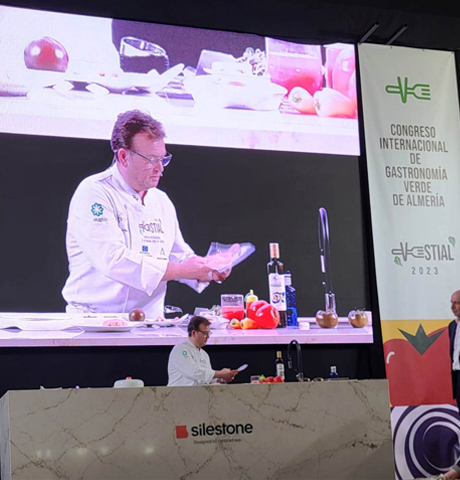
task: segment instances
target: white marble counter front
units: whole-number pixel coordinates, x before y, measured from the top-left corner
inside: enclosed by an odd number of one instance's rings
[[[0,347],[99,346],[131,346],[156,345],[171,346],[181,342],[187,337],[186,327],[166,327],[157,329],[147,328],[134,328],[129,332],[90,333],[71,326],[76,321],[72,315],[64,313],[0,313]],[[283,329],[268,329],[236,330],[231,328],[213,329],[208,345],[288,344],[294,339],[303,344],[373,343],[372,312],[367,312],[369,323],[365,328],[353,328],[348,322],[347,317],[340,318],[338,327],[330,329],[323,329],[318,326],[314,318],[301,317],[299,320],[303,329],[290,327]],[[105,314],[99,316],[101,325]],[[10,327],[18,324],[20,328]]]
[[[78,479],[112,480],[169,479],[361,479],[386,480],[394,478],[394,469],[389,414],[388,386],[385,380],[339,381],[261,385],[221,385],[201,387],[149,387],[138,389],[103,389],[10,391],[0,399],[1,471],[3,480]]]

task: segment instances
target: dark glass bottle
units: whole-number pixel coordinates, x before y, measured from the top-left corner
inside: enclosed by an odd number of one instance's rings
[[[282,353],[281,351],[277,351],[277,357],[275,363],[276,371],[276,375],[282,377],[284,381],[285,379],[285,366],[284,361],[282,357]]]
[[[270,243],[270,256],[271,260],[267,265],[267,269],[269,288],[270,303],[279,311],[280,317],[280,321],[277,328],[284,328],[287,326],[286,319],[286,292],[284,280],[284,264],[278,259],[280,258],[279,251],[279,243]]]

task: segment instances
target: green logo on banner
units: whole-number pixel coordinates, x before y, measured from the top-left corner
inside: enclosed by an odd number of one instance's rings
[[[399,95],[403,104],[407,103],[407,99],[409,95],[412,95],[415,99],[420,100],[431,100],[430,84],[425,84],[417,83],[410,87],[409,86],[407,77],[404,77],[404,81],[398,76],[396,85],[387,85],[384,90],[389,94],[395,94]]]

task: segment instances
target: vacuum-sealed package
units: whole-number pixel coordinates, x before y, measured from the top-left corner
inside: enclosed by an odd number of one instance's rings
[[[220,273],[224,272],[230,268],[234,267],[248,258],[255,250],[255,246],[251,243],[232,244],[230,245],[217,242],[212,242],[205,257],[207,266],[212,269]]]

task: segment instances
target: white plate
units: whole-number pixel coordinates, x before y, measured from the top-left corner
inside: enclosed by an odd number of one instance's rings
[[[153,93],[160,90],[178,75],[184,69],[184,64],[178,64],[160,75],[154,70],[146,74],[133,73],[129,72],[124,72],[120,69],[109,70],[98,73],[79,73],[75,72],[66,75],[66,80],[75,84],[79,83],[84,84],[94,84],[106,88],[109,92],[116,93],[121,93],[136,87]]]
[[[135,326],[131,325],[127,326],[106,326],[98,325],[100,326],[88,325],[73,325],[74,327],[82,329],[86,332],[90,332],[94,333],[98,332],[100,333],[115,332],[115,333],[122,332],[128,332],[132,330]]]
[[[65,77],[64,73],[36,70],[31,70],[24,68],[20,68],[9,72],[0,72],[0,96],[25,96],[29,92],[36,89],[41,89],[47,86],[51,86],[63,81]]]
[[[143,324],[143,325],[148,326],[169,327],[173,326],[177,326],[182,322],[182,318],[178,318],[180,319],[175,319],[155,320],[146,320]]]

